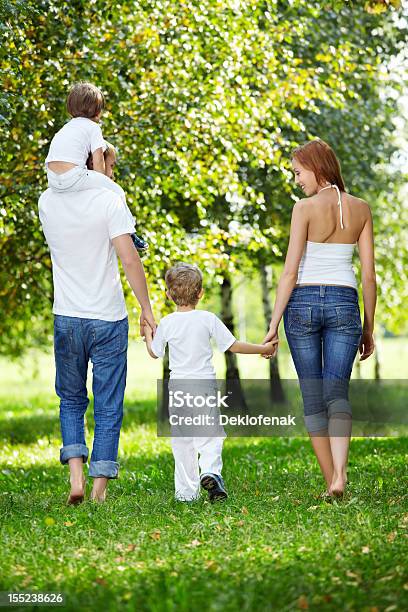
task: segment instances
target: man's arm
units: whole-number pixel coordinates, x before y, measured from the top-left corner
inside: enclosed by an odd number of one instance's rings
[[[112,239],[116,252],[121,261],[127,279],[140,305],[142,310],[140,318],[140,333],[144,337],[144,321],[152,328],[154,334],[157,326],[155,322],[150,303],[144,269],[138,253],[133,243],[129,234],[125,234]]]

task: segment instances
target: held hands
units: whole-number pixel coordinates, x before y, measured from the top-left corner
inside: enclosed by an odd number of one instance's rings
[[[262,343],[263,344],[271,347],[271,351],[268,351],[262,355],[265,359],[269,359],[276,356],[278,350],[279,338],[278,333],[278,329],[270,327],[268,332],[265,337]]]
[[[276,356],[278,348],[279,339],[277,337],[266,343],[264,342],[263,344],[265,348],[265,352],[263,354],[262,352],[262,357],[268,359]]]
[[[153,315],[151,310],[146,310],[142,309],[139,322],[140,328],[140,334],[144,340],[146,333],[149,329],[152,337],[154,336],[157,326]]]
[[[144,341],[149,341],[151,342],[153,338],[153,332],[151,327],[145,322],[143,325],[143,334],[142,336]]]

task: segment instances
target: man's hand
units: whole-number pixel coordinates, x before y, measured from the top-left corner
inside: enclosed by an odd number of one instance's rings
[[[153,314],[151,310],[142,310],[141,313],[139,322],[140,326],[140,334],[144,339],[145,335],[145,327],[146,325],[151,328],[152,333],[152,337],[153,337],[157,327]]]

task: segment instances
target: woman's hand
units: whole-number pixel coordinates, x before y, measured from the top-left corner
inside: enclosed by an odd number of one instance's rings
[[[269,355],[265,354],[261,356],[265,358],[265,359],[269,359],[276,356],[278,349],[279,338],[278,334],[278,330],[274,327],[270,327],[262,343],[263,344],[265,344],[271,342],[276,342],[275,347],[275,349],[272,355]]]
[[[375,343],[374,338],[372,332],[363,330],[363,332],[359,347],[360,357],[360,361],[366,360],[375,350]]]
[[[273,339],[279,338],[278,337],[278,331],[276,327],[272,326],[270,326],[268,332],[262,342],[262,344],[266,344],[264,343],[269,342]]]

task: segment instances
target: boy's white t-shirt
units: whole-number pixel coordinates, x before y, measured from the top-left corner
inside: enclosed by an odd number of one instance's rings
[[[54,298],[53,313],[59,315],[113,321],[123,320],[127,314],[115,248],[112,243],[112,239],[121,235],[134,233],[135,229],[134,225],[130,220],[120,196],[107,189],[91,189],[78,192],[66,192],[58,193],[48,188],[39,198],[39,214],[43,231],[51,253],[54,288]]]
[[[225,352],[236,340],[234,336],[221,320],[213,313],[203,310],[194,310],[183,312],[174,312],[161,319],[153,339],[151,347],[154,354],[158,357],[164,357],[166,343],[168,343],[169,351],[170,379],[199,379],[216,378],[215,370],[212,364],[212,349],[210,339],[214,338],[218,348],[221,352]]]
[[[81,166],[85,166],[89,153],[93,153],[99,148],[106,149],[106,144],[102,134],[101,127],[96,122],[84,117],[76,117],[67,122],[54,136],[51,142],[49,152],[45,162],[59,161],[68,162]]]

